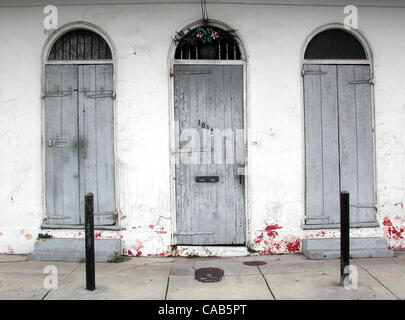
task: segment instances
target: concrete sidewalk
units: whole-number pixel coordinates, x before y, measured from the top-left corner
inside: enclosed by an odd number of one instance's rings
[[[352,264],[358,268],[358,288],[349,290],[338,286],[340,270],[340,260],[309,260],[301,255],[253,256],[229,258],[131,258],[128,262],[116,263],[96,263],[96,292],[85,291],[85,263],[61,262],[27,261],[26,256],[0,255],[0,299],[145,299],[164,300],[219,299],[242,300],[260,299],[405,299],[405,252],[399,252],[392,258],[352,259]],[[225,276],[222,281],[214,283],[203,283],[194,279],[194,270],[201,267],[218,267],[224,270]],[[43,274],[46,265],[55,265],[58,271],[58,289],[44,289],[44,279],[49,274]],[[246,266],[243,261],[263,260],[267,265],[259,266]]]

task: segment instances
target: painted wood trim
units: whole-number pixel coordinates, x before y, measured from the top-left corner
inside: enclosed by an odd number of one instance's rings
[[[173,64],[178,65],[227,65],[244,65],[247,63],[243,60],[183,60],[177,59],[173,61]]]
[[[367,59],[366,60],[362,60],[338,59],[324,60],[326,59],[304,59],[302,64],[328,64],[339,65],[337,64],[349,65],[353,64],[354,65],[366,65],[371,64],[371,60]]]
[[[62,65],[66,64],[71,65],[78,64],[82,65],[84,64],[88,65],[103,64],[110,64],[114,65],[114,62],[111,60],[47,60],[45,63],[45,65]]]

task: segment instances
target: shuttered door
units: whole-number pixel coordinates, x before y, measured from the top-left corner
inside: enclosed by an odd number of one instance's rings
[[[47,224],[80,224],[79,191],[78,141],[78,118],[77,95],[77,67],[66,65],[47,65],[45,71],[45,86],[44,109],[45,131],[45,154],[46,168],[45,172]]]
[[[239,176],[239,168],[243,170],[243,120],[243,79],[241,66],[175,66],[175,117],[179,128],[176,140],[176,188],[177,236],[179,244],[200,245],[222,245],[245,244],[245,216],[244,179]],[[219,181],[209,182],[198,182],[196,177],[216,177]],[[233,158],[233,164],[228,160]],[[237,159],[242,159],[238,164]],[[222,145],[222,149],[216,147]]]
[[[114,170],[113,118],[113,98],[112,65],[81,65],[79,68],[79,112],[80,116],[79,120],[80,148],[79,158],[80,170],[80,196],[82,212],[81,211],[82,221],[84,221],[84,194],[91,191],[94,195],[95,225],[112,225],[116,222],[115,203]]]
[[[339,122],[340,144],[340,162],[341,190],[347,190],[350,194],[350,201],[352,205],[350,210],[351,218],[351,223],[363,223],[375,221],[374,197],[374,169],[372,112],[371,97],[371,86],[369,82],[371,75],[369,66],[347,66],[343,65],[338,67],[338,86]]]
[[[306,155],[306,224],[321,225],[335,224],[340,222],[339,199],[339,190],[346,190],[350,192],[351,207],[351,223],[360,223],[375,222],[374,201],[374,172],[371,91],[369,80],[371,76],[369,66],[347,65],[304,65],[305,133]]]
[[[46,200],[47,224],[62,224],[79,225],[84,223],[84,196],[86,192],[93,192],[95,197],[94,203],[95,219],[95,225],[114,225],[116,220],[115,205],[114,170],[113,117],[113,106],[112,65],[47,65],[45,71],[46,82],[45,105],[46,167]]]

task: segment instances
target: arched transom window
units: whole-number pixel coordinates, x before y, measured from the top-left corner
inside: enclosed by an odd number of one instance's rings
[[[329,29],[319,33],[311,39],[307,46],[304,57],[306,59],[349,59],[353,60],[362,59],[368,59],[364,48],[360,41],[350,33],[340,29]]]
[[[212,26],[202,26],[195,28],[180,32],[176,35],[175,40],[176,44],[175,59],[188,60],[208,59],[209,60],[242,60],[241,53],[235,34],[234,30],[224,30],[220,28]]]
[[[67,32],[58,38],[53,45],[48,56],[48,60],[111,60],[112,56],[111,49],[105,40],[99,35],[89,30],[77,29]]]

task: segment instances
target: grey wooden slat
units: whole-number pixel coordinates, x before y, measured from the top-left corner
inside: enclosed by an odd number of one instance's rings
[[[358,164],[359,158],[357,140],[357,123],[358,125],[356,106],[356,85],[349,84],[349,82],[354,80],[354,66],[350,65],[341,65],[337,67],[338,69],[338,93],[339,115],[339,133],[340,155],[340,186],[342,191],[348,191],[350,194],[350,203],[358,203]],[[358,208],[351,207],[350,214],[350,222],[353,223],[359,222],[358,218]]]
[[[232,244],[237,244],[237,230],[236,226],[238,222],[238,218],[236,210],[235,187],[235,179],[233,169],[235,163],[229,163],[230,158],[235,154],[234,145],[229,149],[229,144],[235,141],[233,122],[232,98],[231,67],[229,66],[224,66],[221,80],[223,83],[223,98],[222,105],[219,107],[222,109],[223,123],[219,129],[223,130],[224,141],[222,141],[222,149],[223,175],[224,184],[221,186],[224,191],[224,199],[222,199],[223,203],[220,203],[223,213],[226,217],[223,228],[225,229],[227,243]],[[232,132],[232,137],[227,133],[230,131]]]
[[[115,212],[115,177],[114,154],[114,123],[113,100],[111,96],[106,95],[101,98],[95,98],[96,102],[96,115],[97,137],[97,144],[96,148],[97,154],[97,165],[96,163],[98,182],[98,196],[97,200],[98,204],[99,212]],[[112,65],[96,65],[96,92],[113,92],[113,69]],[[99,218],[99,225],[110,225],[115,223],[116,219],[114,214],[109,216],[104,216]]]
[[[191,207],[190,194],[188,191],[190,188],[191,179],[190,174],[190,166],[184,165],[186,159],[186,155],[176,153],[177,160],[176,167],[176,194],[177,230],[182,231],[191,230],[192,217],[187,219],[186,212],[191,213]],[[190,98],[189,95],[188,80],[183,76],[177,75],[175,78],[175,85],[176,89],[175,94],[177,103],[175,106],[175,117],[178,122],[179,128],[179,137],[176,146],[176,150],[179,150],[183,145],[182,136],[184,128],[190,128],[189,113],[189,102]],[[178,236],[178,243],[187,243],[191,237]],[[175,71],[182,70],[182,66],[175,66]]]
[[[48,65],[45,70],[45,92],[71,92],[67,95],[58,97],[46,96],[44,101],[45,105],[45,127],[46,167],[45,171],[46,181],[46,204],[47,216],[62,216],[69,217],[69,219],[49,219],[46,223],[65,224],[79,224],[79,183],[77,175],[78,171],[77,152],[77,92],[73,90],[77,89],[77,66],[52,66]],[[48,139],[64,139],[69,140],[69,145],[64,147],[48,146]]]
[[[239,146],[234,145],[233,151],[234,163],[228,167],[228,173],[230,180],[230,185],[233,185],[235,208],[235,217],[234,221],[235,229],[233,236],[233,244],[243,244],[246,240],[245,227],[246,229],[245,206],[245,194],[244,192],[245,184],[239,182],[238,171],[238,167],[239,165],[236,160],[236,151]],[[231,95],[232,125],[232,131],[244,129],[243,91],[243,70],[241,66],[230,66],[230,86],[231,90],[230,95]]]
[[[96,171],[97,154],[96,145],[97,147],[96,118],[96,99],[91,99],[87,98],[87,92],[94,92],[96,87],[96,73],[95,75],[96,65],[83,65],[79,67],[79,77],[84,77],[80,80],[79,95],[81,98],[81,102],[80,106],[81,110],[80,114],[82,126],[80,128],[80,140],[81,142],[79,146],[80,150],[81,188],[81,199],[84,199],[85,194],[91,191],[94,195],[94,212],[99,212],[97,182],[97,169]],[[83,218],[84,216],[84,206],[81,206]],[[98,218],[95,218],[95,224],[98,224]]]
[[[323,204],[323,174],[322,152],[323,148],[322,143],[322,112],[321,89],[321,75],[306,75],[304,78],[305,134],[306,192],[306,224],[320,224],[326,221],[316,218],[320,217],[324,217]],[[320,72],[320,65],[304,65],[304,71],[311,71]]]
[[[332,65],[320,65],[321,71],[325,73],[321,77],[321,81],[322,121],[322,155],[323,179],[323,216],[331,218],[323,223],[338,223],[340,218],[339,173],[339,154],[338,137],[339,133],[338,126],[337,86],[337,73],[336,66]]]
[[[219,181],[215,183],[206,184],[208,191],[209,221],[209,225],[216,229],[214,236],[206,236],[208,244],[229,243],[227,236],[227,228],[229,224],[229,216],[232,214],[230,204],[225,204],[225,182],[224,141],[223,133],[224,127],[224,96],[223,71],[224,67],[214,66],[209,66],[212,73],[208,76],[207,107],[207,122],[210,128],[204,130],[211,133],[211,129],[215,129],[213,137],[213,146],[214,150],[210,165],[207,166],[207,175],[219,176]]]
[[[358,204],[363,205],[374,205],[374,170],[373,133],[372,114],[371,91],[371,85],[367,83],[355,84],[356,100],[357,137],[358,165]],[[376,221],[375,208],[358,208],[358,222],[372,222]],[[355,80],[367,80],[371,78],[370,66],[354,66]]]
[[[84,161],[87,156],[86,140],[85,125],[86,118],[84,106],[84,90],[85,86],[88,87],[88,84],[85,84],[86,78],[88,79],[89,77],[85,77],[85,71],[89,72],[89,69],[86,69],[81,66],[78,69],[78,115],[79,131],[78,146],[79,150],[78,152],[79,174],[79,196],[80,218],[80,223],[83,224],[85,223],[85,203],[84,199],[86,191],[85,184],[86,186],[86,171],[84,165]]]
[[[62,159],[60,150],[55,150],[47,146],[49,139],[53,139],[57,136],[61,136],[61,97],[51,96],[47,96],[44,101],[45,134],[44,138],[45,146],[45,150],[46,166],[45,170],[46,204],[46,210],[47,216],[59,215],[63,214],[63,208],[62,204],[63,198],[61,184],[61,177],[58,173],[62,165]],[[56,66],[47,65],[45,68],[45,92],[60,92],[61,90],[62,70]]]
[[[203,153],[198,153],[198,158],[201,163],[192,164],[190,168],[191,170],[191,190],[188,190],[192,196],[191,202],[193,208],[192,211],[192,231],[198,232],[211,231],[211,217],[209,192],[212,186],[208,183],[197,183],[194,176],[201,176],[208,175],[208,165],[203,163]],[[190,91],[191,98],[189,107],[190,127],[197,130],[199,135],[199,143],[198,147],[203,147],[202,142],[203,130],[202,125],[198,125],[198,121],[204,122],[207,127],[208,124],[208,107],[209,101],[208,86],[210,75],[206,73],[202,73],[189,76],[189,80],[191,84]],[[207,235],[200,234],[191,237],[192,244],[208,244],[211,237]],[[196,69],[196,66],[191,66],[192,71]]]

